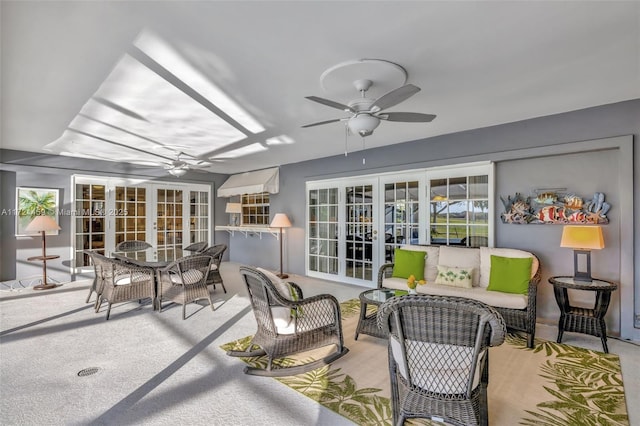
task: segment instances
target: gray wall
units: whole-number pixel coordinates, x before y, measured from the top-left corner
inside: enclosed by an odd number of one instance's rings
[[[78,174],[100,176],[117,176],[137,178],[145,178],[151,181],[208,183],[213,185],[212,191],[214,198],[211,208],[215,225],[227,222],[227,216],[224,212],[224,200],[215,198],[215,189],[227,180],[228,175],[218,174],[190,172],[178,179],[168,176],[164,170],[157,168],[138,168],[134,166],[94,160],[84,160],[66,157],[43,155],[16,151],[2,150],[0,156],[2,163],[2,192],[0,196],[1,209],[15,207],[16,187],[32,187],[55,188],[60,189],[59,200],[61,209],[74,210],[71,198],[71,175]],[[15,215],[0,215],[0,228],[3,233],[1,241],[2,251],[2,262],[0,266],[0,281],[6,281],[41,275],[41,264],[25,261],[29,257],[41,254],[40,238],[31,237],[15,237]],[[47,254],[60,255],[59,259],[47,262],[48,275],[62,282],[74,279],[69,272],[72,259],[72,251],[70,246],[71,236],[70,232],[72,216],[62,215],[58,217],[61,230],[57,236],[47,236]],[[229,243],[228,236],[224,233],[214,233],[212,243]]]
[[[566,146],[579,141],[586,141],[623,135],[632,135],[634,143],[634,174],[628,173],[628,188],[634,187],[634,212],[640,211],[639,157],[638,140],[640,133],[640,99],[513,123],[446,135],[334,157],[282,166],[280,170],[280,193],[271,197],[271,212],[287,212],[293,223],[286,240],[284,270],[304,275],[305,255],[305,181],[368,174],[483,160],[498,161],[496,169],[496,195],[508,195],[514,192],[525,192],[533,188],[564,186],[581,194],[602,191],[614,207],[611,212],[614,218],[605,229],[607,248],[593,254],[594,275],[598,274],[615,280],[620,277],[619,264],[619,200],[628,194],[620,194],[617,159],[620,153],[604,151],[566,156]],[[559,247],[560,227],[548,225],[519,226],[496,223],[496,235],[495,246],[528,248],[542,259],[544,276],[540,286],[540,318],[551,322],[556,321],[559,313],[546,279],[551,275],[571,274],[572,254]],[[277,240],[271,238],[247,238],[236,236],[231,239],[231,260],[275,269],[279,268]],[[610,329],[616,333],[620,328],[619,292],[617,292],[608,315]],[[545,158],[528,158],[518,161],[518,152],[546,146]],[[633,246],[635,250],[635,263],[640,264],[639,230],[635,230]],[[639,271],[635,271],[635,283],[640,282]],[[631,221],[634,217],[625,217],[624,221]],[[366,158],[366,165],[362,164],[362,157]],[[554,151],[562,155],[555,158]],[[635,175],[635,185],[630,184]],[[500,203],[497,211],[502,212]]]
[[[628,226],[633,220],[634,212],[640,211],[640,151],[637,147],[640,130],[640,99],[507,124],[441,136],[323,159],[280,166],[280,193],[271,196],[271,212],[287,212],[293,224],[285,239],[284,270],[304,275],[305,253],[305,181],[395,171],[483,160],[496,160],[496,195],[507,195],[542,187],[566,187],[581,194],[602,191],[613,206],[611,224],[605,227],[606,249],[593,254],[594,273],[614,279],[620,278],[620,245],[622,229],[631,229],[633,236],[632,249],[635,263],[640,265],[640,231]],[[547,225],[504,225],[497,221],[495,245],[499,247],[518,247],[531,250],[539,256],[543,265],[543,277],[539,293],[540,319],[552,322],[557,319],[558,311],[546,280],[548,276],[571,273],[572,256],[559,246],[560,227]],[[0,152],[4,169],[16,175],[3,173],[2,206],[12,205],[15,192],[5,182],[15,177],[15,185],[54,186],[61,188],[65,203],[69,203],[71,166],[81,171],[92,170],[112,174],[130,174],[131,170],[122,170],[112,163],[84,161],[70,164],[68,159],[9,151]],[[225,232],[215,232],[215,242],[229,243],[228,258],[233,261],[274,269],[279,269],[279,247],[277,239],[269,235],[245,237],[237,233],[232,238]],[[600,151],[578,152],[571,153],[575,142],[614,137],[621,135],[633,135],[633,171],[619,176],[621,153],[599,145]],[[69,270],[61,263],[69,258],[69,235],[62,223],[63,229],[60,236],[50,239],[51,251],[64,256],[54,268],[61,272]],[[617,292],[608,316],[611,330],[617,332],[620,328],[620,296],[624,292]],[[226,224],[229,216],[224,213],[225,199],[216,199],[215,220],[217,224]],[[22,260],[34,253],[34,249],[25,247],[23,241],[18,241],[17,259],[20,269]],[[633,196],[633,211],[628,218],[621,216],[619,205],[631,196]],[[636,269],[634,277],[622,285],[631,287],[640,282],[640,268]],[[213,174],[214,190],[226,180],[226,176]],[[2,241],[4,258],[9,251],[5,235]],[[544,148],[544,154],[532,155],[532,150]],[[29,265],[28,273],[37,273],[39,268]],[[182,180],[203,178],[193,173]],[[6,217],[1,217],[3,230],[7,228]],[[630,304],[633,311],[633,300],[623,300],[623,304]]]

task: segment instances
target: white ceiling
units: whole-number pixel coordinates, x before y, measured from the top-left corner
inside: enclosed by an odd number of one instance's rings
[[[640,98],[640,2],[420,2],[390,1],[358,2],[345,1],[173,2],[122,1],[116,2],[15,2],[1,1],[2,148],[45,153],[44,146],[62,138],[66,151],[75,146],[93,157],[109,146],[118,150],[118,159],[146,158],[142,153],[108,143],[135,144],[123,134],[91,139],[88,147],[70,128],[95,104],[114,74],[124,74],[120,65],[127,54],[137,56],[134,44],[142,34],[154,34],[214,86],[222,90],[265,128],[238,138],[236,130],[226,132],[234,143],[220,149],[218,139],[226,130],[217,128],[217,116],[194,113],[153,85],[141,90],[140,79],[123,80],[112,92],[157,100],[161,106],[154,118],[156,126],[143,133],[154,144],[180,144],[176,150],[222,157],[208,169],[221,173],[234,173],[345,153],[345,126],[340,122],[304,129],[301,125],[345,116],[341,111],[304,99],[313,95],[345,103],[359,96],[355,89],[351,93],[325,92],[320,83],[321,73],[338,63],[365,58],[381,58],[401,65],[408,73],[407,81],[423,90],[391,110],[437,114],[432,123],[406,123],[384,122],[366,140],[366,148],[387,145],[621,101]],[[249,145],[261,151],[229,159],[229,152]],[[347,146],[351,152],[362,148],[362,138],[350,135]],[[265,141],[284,134],[288,143],[272,144]],[[126,114],[144,116],[133,101]],[[172,85],[184,91],[184,85],[165,75]],[[374,83],[369,95],[378,98]],[[160,148],[162,155],[172,156],[171,151]]]

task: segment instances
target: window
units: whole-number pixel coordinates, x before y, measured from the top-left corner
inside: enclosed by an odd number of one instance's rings
[[[392,262],[395,249],[405,244],[419,244],[419,182],[417,179],[408,181],[393,181],[384,184],[384,230],[385,252],[385,262]]]
[[[77,184],[75,190],[75,207],[76,225],[75,250],[76,266],[89,265],[89,257],[82,251],[87,250],[92,250],[104,255],[105,254],[106,206],[106,189],[104,184]]]
[[[308,193],[309,241],[309,252],[308,261],[310,270],[333,275],[338,274],[338,237],[339,233],[338,228],[338,188],[327,188],[323,189],[310,190]]]
[[[430,231],[429,240],[430,244],[451,245],[460,245],[470,247],[489,246],[489,192],[489,183],[490,173],[487,171],[482,174],[475,174],[477,170],[469,170],[473,174],[463,175],[463,171],[453,170],[448,177],[433,177],[429,179],[429,221]]]
[[[260,225],[269,226],[269,192],[262,192],[264,193],[250,194],[245,194],[241,196],[242,212],[242,225]]]
[[[208,241],[208,232],[209,202],[208,204],[209,194],[205,191],[190,191],[190,227],[189,244],[205,241]]]
[[[116,209],[114,213],[116,225],[115,236],[115,241],[116,245],[121,242],[133,240],[146,241],[146,189],[133,187],[121,186],[116,186],[115,192],[116,204]]]

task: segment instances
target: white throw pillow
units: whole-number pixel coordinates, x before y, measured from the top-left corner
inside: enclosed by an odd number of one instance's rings
[[[292,319],[290,309],[285,307],[277,306],[273,306],[271,309],[272,317],[275,325],[277,329],[286,329],[289,325]]]
[[[457,287],[468,288],[472,288],[473,268],[459,267],[452,267],[441,265],[437,265],[438,273],[435,282],[435,284],[447,285]]]
[[[477,248],[470,248],[446,246],[440,246],[439,258],[438,265],[452,266],[466,268],[473,268],[472,286],[479,286],[480,252]]]
[[[280,295],[284,298],[288,300],[294,301],[294,298],[292,296],[290,288],[288,283],[283,280],[271,271],[258,267],[256,269],[264,274],[272,283]]]

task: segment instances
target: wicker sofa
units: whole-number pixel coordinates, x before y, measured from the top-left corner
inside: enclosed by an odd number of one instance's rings
[[[447,296],[457,296],[481,301],[497,309],[501,314],[510,330],[526,332],[528,347],[533,347],[535,334],[536,314],[536,302],[537,286],[540,280],[540,264],[538,258],[532,253],[521,250],[506,248],[492,248],[486,247],[470,248],[447,246],[424,246],[408,245],[400,248],[407,250],[426,252],[424,275],[427,285],[417,285],[417,293]],[[491,256],[499,256],[505,258],[532,258],[531,273],[529,281],[527,294],[518,294],[487,290],[489,283],[491,271]],[[455,287],[451,285],[435,284],[439,266],[466,268],[471,270],[472,288]],[[388,263],[381,266],[378,275],[378,288],[385,288],[403,290],[407,290],[407,278],[392,277],[394,263]]]

